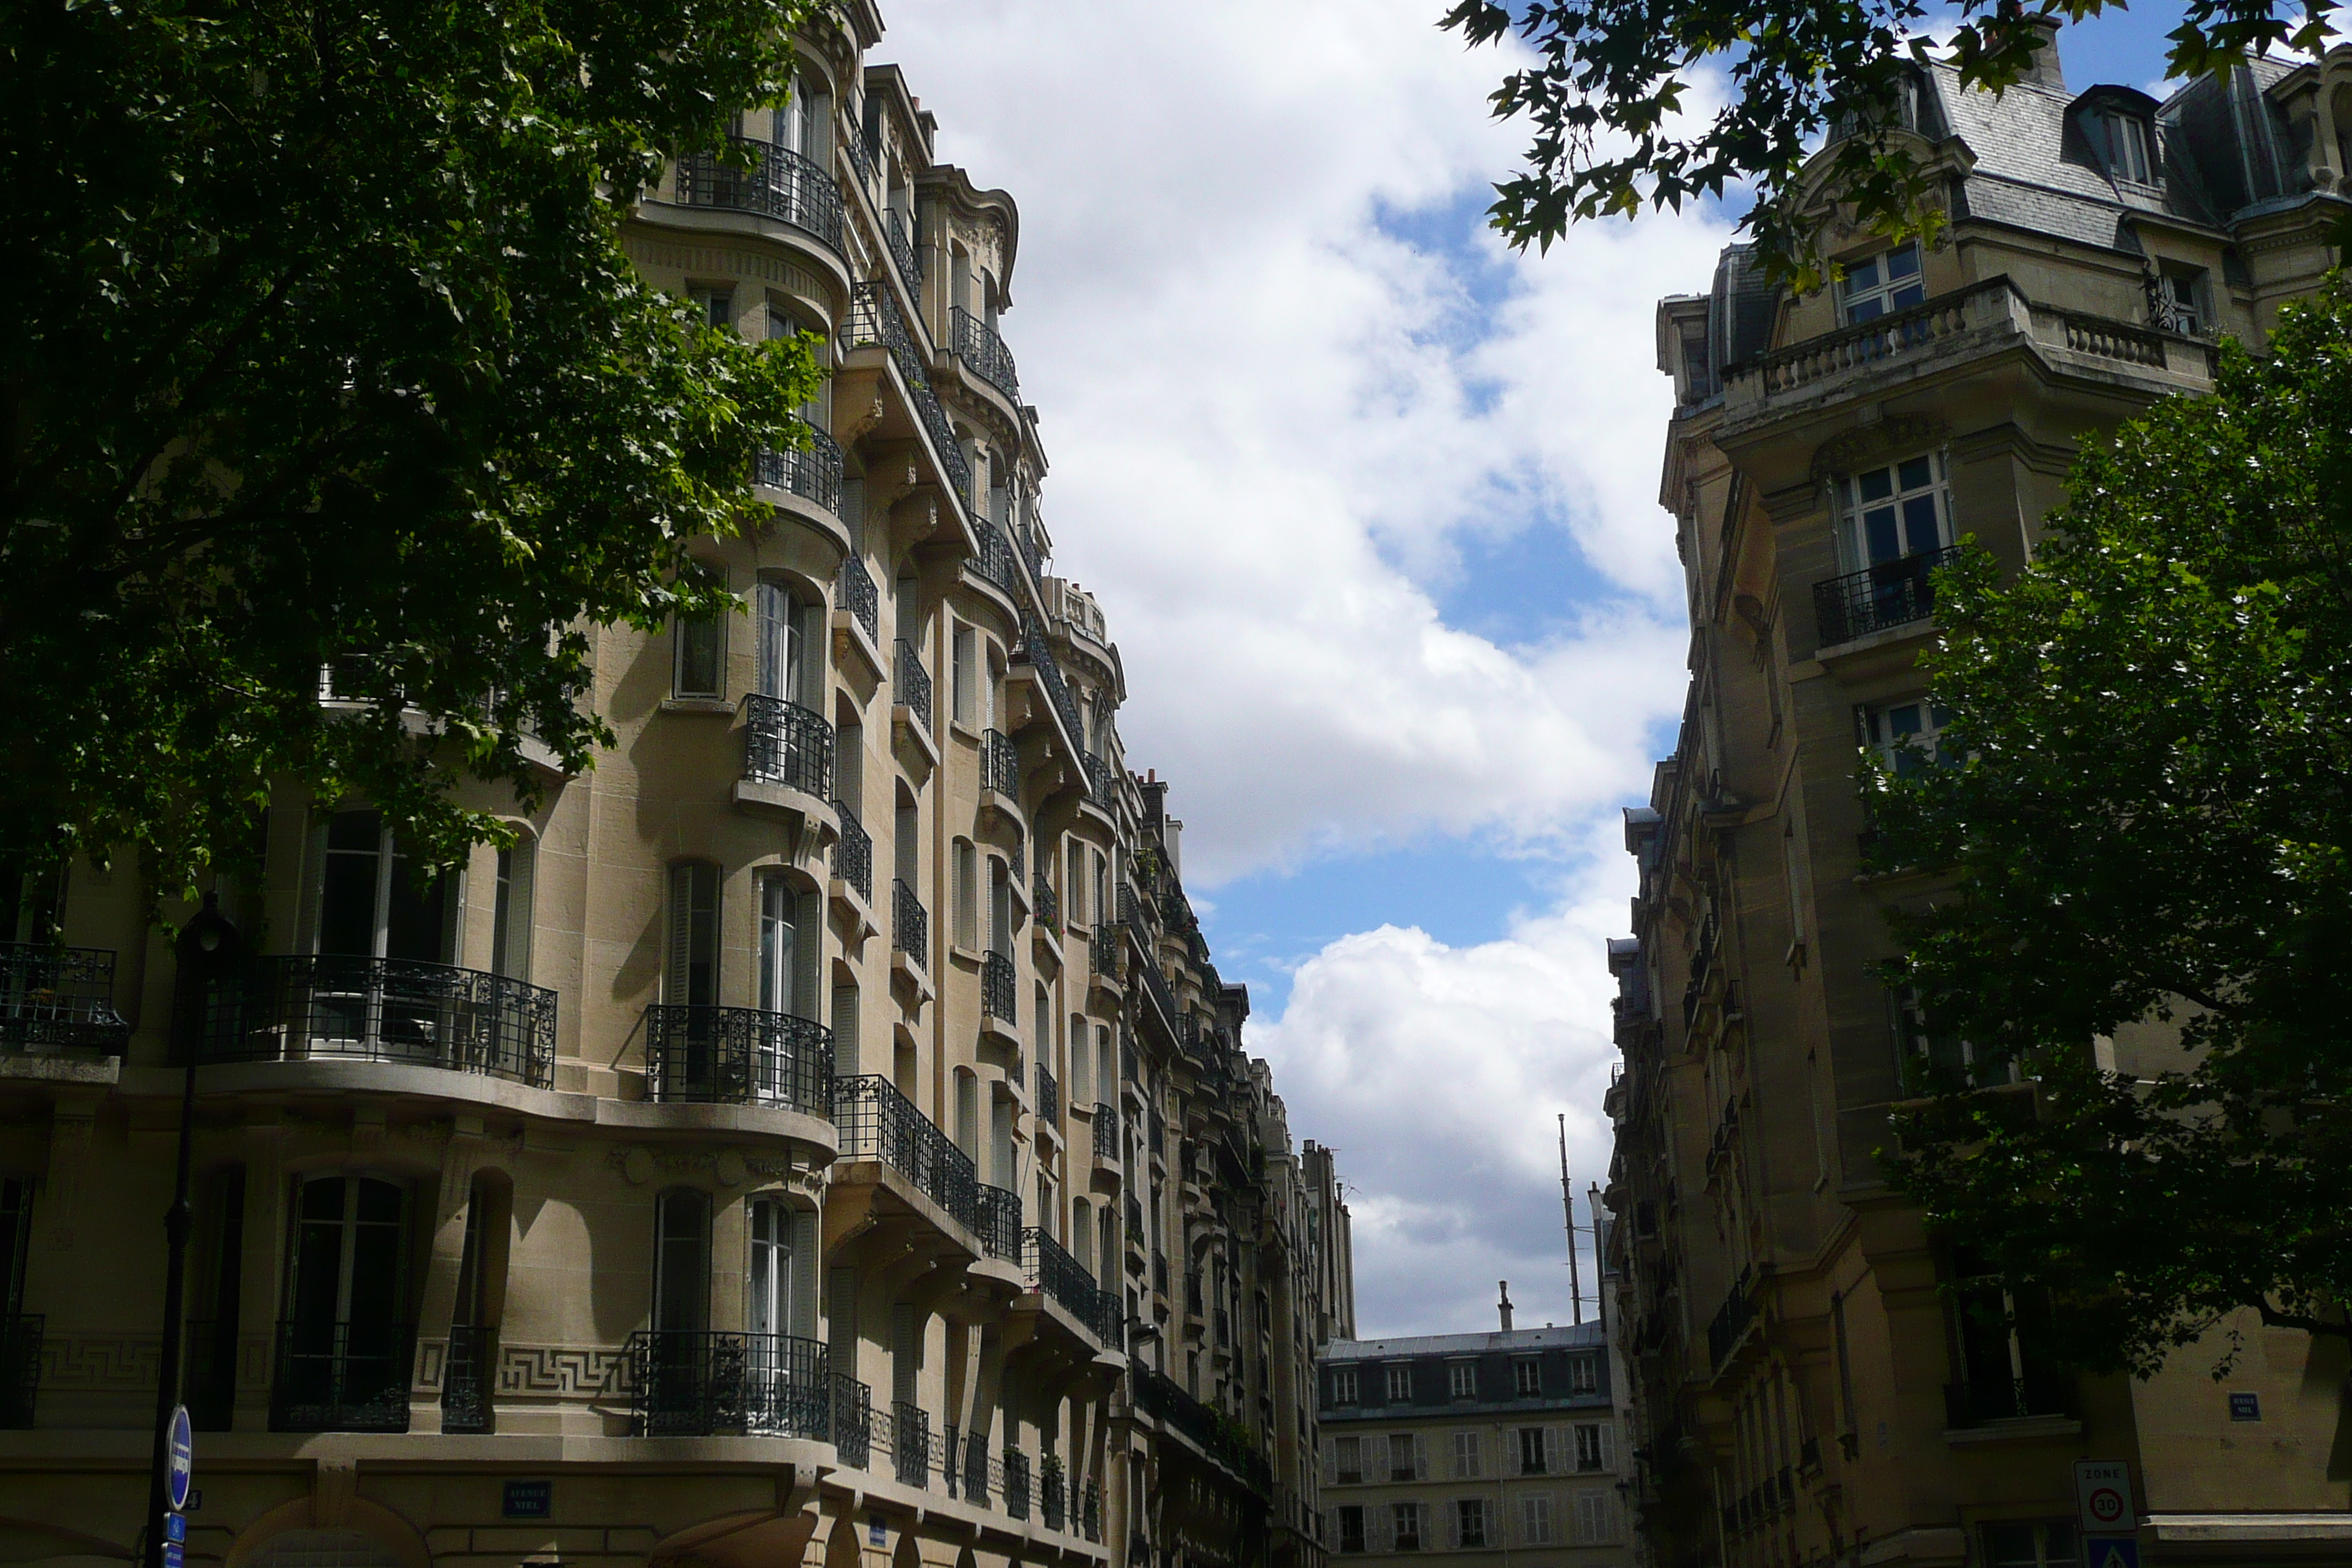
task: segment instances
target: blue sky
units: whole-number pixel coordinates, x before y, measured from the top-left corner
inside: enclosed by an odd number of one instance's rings
[[[1601,944],[1628,922],[1618,808],[1640,800],[1682,708],[1687,632],[1669,521],[1655,501],[1669,385],[1654,368],[1653,307],[1661,294],[1703,290],[1730,224],[1718,209],[1581,228],[1543,257],[1507,254],[1482,225],[1488,184],[1513,170],[1523,136],[1484,112],[1504,55],[1467,53],[1435,27],[1436,0],[1201,0],[1179,8],[1125,0],[890,0],[884,48],[940,121],[940,154],[1021,204],[1022,245],[1005,329],[1042,416],[1057,569],[1098,595],[1130,678],[1121,725],[1132,763],[1171,780],[1186,875],[1224,977],[1252,985],[1251,1050],[1273,1061],[1295,1134],[1337,1147],[1356,1221],[1360,1329],[1366,1336],[1481,1327],[1506,1276],[1524,1322],[1568,1320],[1554,1117],[1567,1114],[1578,1189],[1606,1172],[1601,1100],[1612,1062]],[[2150,6],[2072,26],[2061,42],[2069,82],[2155,83],[2177,6]]]

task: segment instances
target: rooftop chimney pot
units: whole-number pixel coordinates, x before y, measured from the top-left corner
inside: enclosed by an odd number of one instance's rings
[[[1507,1280],[1498,1281],[1499,1298],[1498,1308],[1501,1331],[1507,1333],[1513,1330],[1513,1307],[1507,1292]]]

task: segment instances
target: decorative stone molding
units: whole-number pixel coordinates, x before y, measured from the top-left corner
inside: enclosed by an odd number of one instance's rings
[[[1899,450],[1916,448],[1948,437],[1951,426],[1943,421],[1921,416],[1896,415],[1847,430],[1822,444],[1815,451],[1809,469],[1817,480],[1825,480],[1834,475],[1851,470],[1864,459]]]

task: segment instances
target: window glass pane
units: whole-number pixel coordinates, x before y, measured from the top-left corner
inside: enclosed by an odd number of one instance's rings
[[[1865,512],[1863,519],[1864,538],[1870,560],[1874,563],[1898,559],[1904,552],[1901,546],[1895,510],[1890,507],[1874,509]]]
[[[1906,491],[1927,486],[1932,479],[1932,468],[1930,459],[1923,456],[1904,461],[1899,467],[1898,475],[1901,487]]]
[[[1884,313],[1884,306],[1880,297],[1874,295],[1850,303],[1848,309],[1848,319],[1851,323],[1864,322],[1874,319]]]
[[[1892,308],[1901,310],[1924,302],[1924,285],[1914,283],[1894,289],[1889,296]]]
[[[1906,543],[1911,553],[1929,553],[1941,547],[1936,497],[1932,495],[1908,497],[1903,506]]]
[[[1876,288],[1879,283],[1879,258],[1874,258],[1847,268],[1846,288],[1849,294],[1858,295]]]
[[[1916,244],[1907,244],[1887,254],[1885,260],[1886,273],[1890,281],[1917,276],[1921,260]]]
[[[1866,472],[1859,476],[1855,481],[1860,498],[1864,502],[1888,499],[1893,493],[1893,475],[1890,470],[1883,468]]]

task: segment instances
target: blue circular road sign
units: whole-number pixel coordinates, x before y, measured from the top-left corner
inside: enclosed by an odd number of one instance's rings
[[[167,1467],[167,1494],[171,1509],[175,1511],[184,1510],[188,1499],[193,1472],[193,1435],[191,1419],[184,1405],[174,1408],[170,1426]]]

